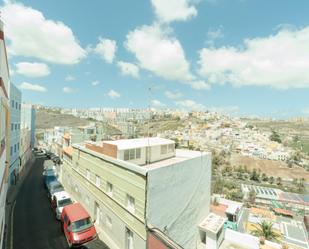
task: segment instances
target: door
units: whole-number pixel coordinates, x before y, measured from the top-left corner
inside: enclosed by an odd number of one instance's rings
[[[126,228],[126,249],[134,249],[133,233],[130,229]]]
[[[95,224],[98,225],[100,224],[101,211],[100,210],[99,204],[96,202],[95,203]]]

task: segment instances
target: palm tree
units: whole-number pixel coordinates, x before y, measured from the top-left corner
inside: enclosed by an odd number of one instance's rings
[[[273,230],[273,223],[263,220],[263,221],[258,223],[258,226],[255,226],[255,229],[257,230],[252,231],[251,234],[256,236],[265,238],[267,240],[277,240],[278,234],[276,234]]]

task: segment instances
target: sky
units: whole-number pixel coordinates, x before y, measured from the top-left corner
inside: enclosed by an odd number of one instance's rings
[[[33,0],[13,1],[6,0],[1,2],[1,18],[3,22],[12,82],[22,90],[23,101],[38,104],[74,108],[105,107],[119,107],[142,108],[149,106],[156,108],[173,108],[191,110],[205,110],[216,111],[238,116],[285,118],[300,116],[309,116],[309,1],[305,0],[292,1],[260,0],[146,0],[125,1],[121,0],[64,1],[56,0]]]

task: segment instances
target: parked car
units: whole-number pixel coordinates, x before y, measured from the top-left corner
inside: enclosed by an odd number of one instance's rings
[[[56,167],[53,165],[45,165],[44,168],[43,175],[47,174],[49,172],[53,172],[51,171],[56,172]]]
[[[61,163],[61,159],[57,156],[53,158],[52,161],[56,164],[60,164]]]
[[[44,185],[47,189],[47,187],[49,183],[57,180],[57,177],[55,171],[51,170],[52,171],[47,171],[44,175],[43,177]]]
[[[54,181],[50,182],[47,186],[48,192],[48,196],[50,199],[52,201],[54,194],[58,192],[64,191],[64,188],[60,182],[56,180],[57,181]]]
[[[70,248],[74,246],[78,246],[83,244],[96,238],[97,234],[96,230],[90,216],[86,210],[82,206],[80,203],[75,203],[66,206],[63,208],[61,218],[62,228]]]
[[[52,152],[48,151],[46,151],[46,154],[47,158],[51,159],[49,158],[54,154]]]
[[[53,195],[52,203],[52,207],[56,214],[56,217],[59,221],[61,218],[61,214],[64,207],[73,203],[68,193],[64,191],[60,191],[62,192],[58,192]]]
[[[81,249],[109,249],[109,247],[103,242],[97,238],[98,239],[95,239],[82,245],[80,248]]]

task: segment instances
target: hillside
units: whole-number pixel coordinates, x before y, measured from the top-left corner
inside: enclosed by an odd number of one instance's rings
[[[37,130],[54,128],[54,126],[72,126],[70,127],[82,126],[86,125],[90,123],[90,121],[83,119],[78,118],[72,115],[65,114],[61,114],[60,112],[42,109],[38,109],[37,111],[36,120],[36,128]]]

